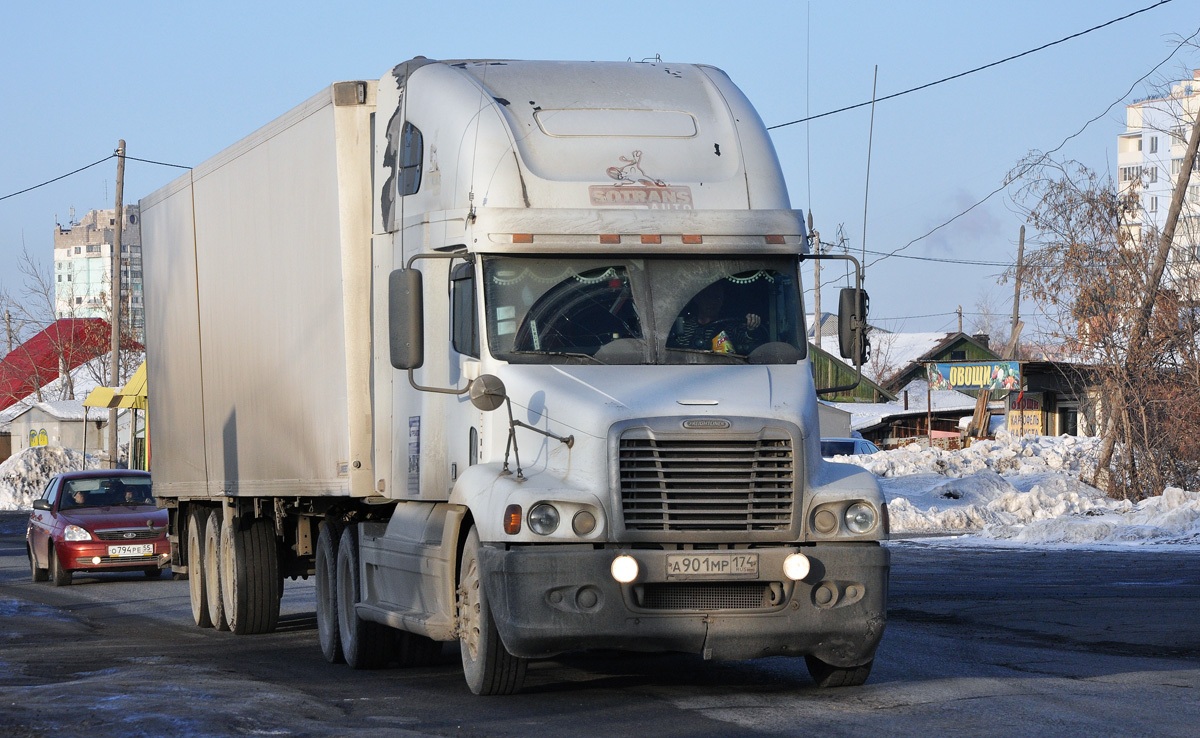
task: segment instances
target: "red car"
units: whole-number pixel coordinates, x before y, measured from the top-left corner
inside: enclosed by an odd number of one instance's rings
[[[27,550],[33,582],[51,580],[58,586],[70,584],[74,571],[144,571],[148,577],[159,577],[170,561],[170,546],[167,536],[168,512],[156,507],[152,492],[150,473],[140,471],[109,470],[91,470],[60,474],[49,482],[42,496],[34,502],[27,534]]]

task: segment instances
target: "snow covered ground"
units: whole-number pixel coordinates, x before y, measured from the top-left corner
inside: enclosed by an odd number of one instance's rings
[[[83,468],[83,453],[54,446],[44,446],[24,449],[0,464],[0,510],[30,509],[34,499],[40,497],[50,479],[54,476],[65,471],[79,470]],[[99,462],[95,457],[87,455],[88,468],[99,468]]]
[[[1200,548],[1200,492],[1169,488],[1164,494],[1136,503],[1111,499],[1080,479],[1081,474],[1091,475],[1099,439],[1035,436],[1016,437],[1001,431],[995,441],[978,442],[960,452],[921,448],[915,445],[868,456],[837,457],[833,460],[857,464],[877,475],[888,501],[893,539],[915,534],[934,534],[956,544],[1018,545],[1119,546],[1150,544]]]
[[[1035,436],[1015,437],[1001,431],[995,441],[978,442],[960,452],[910,447],[865,456],[837,457],[833,460],[857,464],[877,475],[888,501],[893,539],[914,535],[939,536],[939,541],[960,545],[1118,546],[1141,545],[1200,547],[1200,492],[1175,489],[1137,503],[1112,499],[1079,479],[1092,471],[1098,444],[1097,439]],[[0,465],[0,510],[28,509],[54,473],[81,468],[81,454],[54,446],[24,450]],[[98,461],[89,456],[88,468],[97,468]]]

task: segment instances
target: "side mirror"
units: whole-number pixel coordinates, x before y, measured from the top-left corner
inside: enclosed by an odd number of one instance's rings
[[[52,508],[51,505],[46,499],[38,499],[33,501],[32,506],[34,510],[51,511]]]
[[[506,400],[505,387],[502,381],[494,375],[483,374],[471,382],[469,389],[470,400],[475,407],[486,412],[499,408]]]
[[[389,276],[388,308],[390,360],[394,368],[403,370],[420,368],[423,363],[423,293],[421,273],[414,269],[399,269],[391,272]]]
[[[869,360],[870,346],[866,334],[866,320],[869,307],[869,298],[864,290],[852,288],[844,288],[840,290],[838,327],[840,355],[844,358],[851,359],[855,366],[861,366]]]

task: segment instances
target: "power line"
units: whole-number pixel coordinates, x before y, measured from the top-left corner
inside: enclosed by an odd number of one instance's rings
[[[62,175],[25,189],[0,197],[0,201],[35,190],[98,165],[110,159],[114,158],[117,154],[112,154],[101,159],[66,174]]]
[[[129,160],[152,164],[161,166],[177,168],[190,170],[193,167],[188,166],[156,161],[134,157],[126,155],[125,158]]]
[[[32,191],[79,173],[105,162],[112,158],[116,158],[118,154],[114,153],[97,161],[41,183],[0,197],[1,201]],[[190,169],[193,167],[139,158],[126,155],[125,159],[162,166],[185,169]]]
[[[888,258],[897,257],[900,252],[923,240],[968,214],[1007,188],[1037,166],[1044,162],[1053,154],[1060,150],[1071,140],[1082,134],[1088,127],[1108,114],[1118,103],[1127,98],[1137,86],[1143,82],[1169,61],[1187,44],[1200,34],[1200,27],[1195,32],[1180,41],[1170,54],[1141,77],[1133,82],[1124,94],[1112,103],[1103,111],[1083,124],[1080,129],[1064,138],[1056,147],[1043,153],[1034,160],[1026,163],[1015,173],[1010,173],[1000,185],[969,207],[918,237],[865,265],[864,270]]]
[[[1160,0],[1159,2],[1085,30],[999,60],[925,84],[881,97],[871,101],[866,101],[788,122],[771,126],[766,130],[772,130],[797,124],[848,111],[922,90],[1003,64],[1085,35],[1130,18],[1174,1],[1175,0]]]

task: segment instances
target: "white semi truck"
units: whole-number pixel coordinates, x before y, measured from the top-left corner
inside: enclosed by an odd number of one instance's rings
[[[188,575],[195,623],[250,635],[275,628],[284,579],[316,575],[318,638],[325,657],[358,668],[429,663],[447,641],[458,641],[468,685],[478,695],[519,690],[528,659],[588,648],[691,652],[713,660],[799,655],[822,686],[864,682],[885,626],[889,562],[886,505],[871,474],[820,458],[817,400],[808,356],[799,266],[808,257],[805,223],[792,207],[765,125],[739,89],[717,68],[687,64],[429,60],[418,56],[376,81],[338,82],[141,201],[153,475],[157,494],[171,513],[172,565]],[[862,363],[865,302],[860,283],[843,294],[843,353]]]

